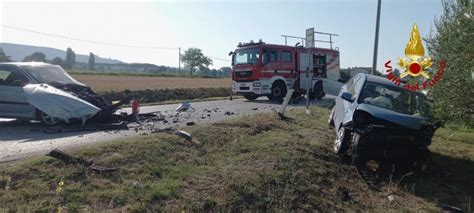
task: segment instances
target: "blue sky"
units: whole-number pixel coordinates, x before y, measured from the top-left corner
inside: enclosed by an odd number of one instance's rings
[[[3,2],[1,6],[1,23],[7,25],[48,33],[88,40],[128,45],[164,47],[201,48],[205,54],[214,57],[228,59],[227,53],[234,49],[237,42],[262,39],[268,43],[284,44],[283,33],[303,37],[306,28],[314,27],[316,31],[332,32],[341,35],[334,39],[341,52],[341,67],[372,66],[373,45],[377,0],[332,0],[296,1],[177,1],[117,2],[97,2],[89,1],[78,3],[56,2]],[[434,26],[434,18],[440,16],[442,12],[441,0],[383,0],[380,31],[378,66],[381,70],[385,61],[403,56],[405,46],[408,41],[413,23],[417,23],[422,36],[426,36]],[[94,44],[51,37],[2,27],[0,33],[0,41],[52,47],[63,49],[71,46],[77,53],[86,54],[92,52],[103,57],[114,58],[128,62],[145,62],[177,67],[177,50],[161,49],[145,49]],[[214,60],[214,68],[231,65],[228,61]],[[289,40],[293,45],[298,40]],[[320,47],[326,44],[317,43]],[[328,39],[323,36],[318,39]]]

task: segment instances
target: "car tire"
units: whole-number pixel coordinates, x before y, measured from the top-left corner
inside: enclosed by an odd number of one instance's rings
[[[350,137],[351,135],[348,129],[342,127],[341,126],[337,132],[336,137],[334,144],[333,151],[334,149],[335,154],[342,155],[346,153],[349,146]]]
[[[42,122],[41,123],[47,126],[54,126],[60,124],[61,121],[57,118],[52,117],[43,112],[38,110],[37,113],[38,120]]]
[[[314,96],[317,100],[321,100],[325,95],[322,83],[321,81],[320,81],[316,83],[314,87],[314,91],[313,89]]]
[[[281,81],[277,81],[273,83],[271,90],[271,94],[269,97],[270,100],[273,101],[282,101],[285,96],[286,96],[287,90],[286,85]]]
[[[260,95],[252,94],[245,94],[243,95],[245,99],[252,101],[257,99],[259,96]]]
[[[335,107],[333,107],[330,114],[328,121],[328,125],[330,129],[333,129],[335,127],[334,123],[334,119]]]
[[[352,140],[352,157],[353,163],[361,179],[365,181],[368,185],[372,187],[379,183],[381,179],[381,175],[379,169],[370,168],[370,162],[375,162],[379,164],[380,162],[375,161],[369,156],[374,152],[373,148],[369,145],[364,137],[357,133],[354,133]]]

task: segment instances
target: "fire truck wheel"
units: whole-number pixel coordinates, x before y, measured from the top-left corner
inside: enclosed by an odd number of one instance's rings
[[[259,96],[255,94],[246,94],[242,95],[248,100],[252,101],[258,98]]]
[[[271,95],[269,97],[270,100],[273,101],[282,101],[285,96],[287,92],[286,85],[281,81],[277,81],[273,83],[271,91]]]
[[[314,89],[314,95],[317,100],[321,100],[325,95],[323,88],[323,86],[321,82],[319,82],[315,84]]]

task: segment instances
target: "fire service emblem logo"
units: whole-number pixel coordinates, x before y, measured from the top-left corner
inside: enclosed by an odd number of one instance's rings
[[[390,60],[385,63],[387,78],[399,86],[402,82],[406,82],[403,87],[406,89],[416,91],[421,89],[424,90],[428,88],[428,86],[433,87],[440,79],[444,71],[446,64],[444,61],[440,61],[438,71],[433,74],[432,66],[433,64],[431,58],[425,55],[425,52],[419,32],[416,23],[413,27],[409,41],[405,49],[405,57],[399,58],[398,65],[403,71],[399,74],[393,72]]]

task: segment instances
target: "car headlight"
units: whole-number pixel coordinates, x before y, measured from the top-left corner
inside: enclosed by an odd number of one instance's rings
[[[261,85],[261,83],[259,82],[254,82],[253,85],[253,87],[260,87]]]

